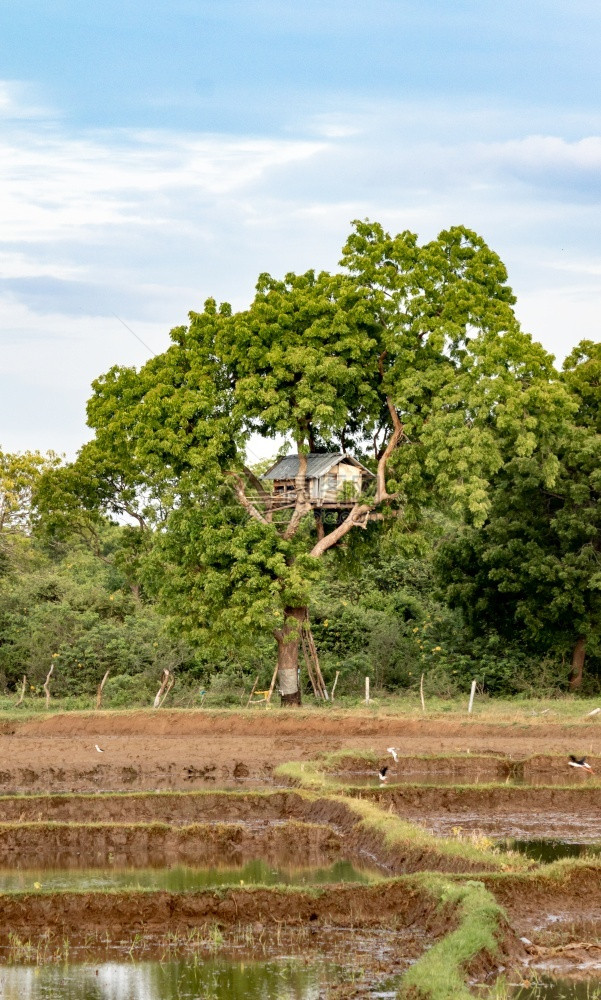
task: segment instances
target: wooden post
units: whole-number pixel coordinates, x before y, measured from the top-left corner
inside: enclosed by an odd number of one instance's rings
[[[97,692],[96,707],[97,711],[100,708],[102,699],[102,693],[105,685],[110,673],[110,667],[105,673],[101,682],[98,687]]]
[[[471,690],[468,708],[468,714],[472,713],[473,704],[476,687],[477,682],[476,679],[472,679]]]
[[[332,703],[334,700],[334,694],[337,683],[339,676],[340,671],[337,671],[335,677],[330,697]]]
[[[173,687],[175,682],[175,675],[171,673],[170,679],[166,687],[165,691],[161,700],[158,706],[160,708]]]
[[[15,708],[21,705],[24,699],[25,692],[26,688],[26,682],[27,680],[26,675],[23,675],[22,684],[19,698],[15,704]]]
[[[46,710],[49,706],[50,698],[49,682],[54,669],[55,664],[53,660],[50,668],[43,686],[46,696]]]
[[[277,663],[272,677],[272,678],[266,702],[267,706],[269,704],[274,690],[277,677],[278,669]]]
[[[259,675],[257,675],[250,694],[248,699],[246,707],[249,707],[250,703],[259,680]]]
[[[424,679],[424,673],[422,673],[420,683],[420,695],[422,710],[425,713],[426,710],[425,705],[423,685]]]
[[[365,678],[365,700],[366,704],[369,703],[370,697],[369,691],[370,685],[369,677],[367,675]]]
[[[154,700],[153,707],[156,709],[160,707],[161,699],[169,682],[170,675],[170,671],[165,668],[162,674],[162,678],[160,687]]]
[[[319,684],[318,673],[319,666],[317,661],[317,670],[316,667],[316,654],[314,645],[312,649],[309,639],[310,634],[306,620],[301,626],[300,639],[304,659],[308,674],[316,700],[323,696],[323,692]]]

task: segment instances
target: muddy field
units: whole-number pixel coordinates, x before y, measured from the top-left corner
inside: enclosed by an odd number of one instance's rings
[[[330,713],[295,716],[293,712],[257,709],[252,713],[162,711],[158,713],[67,713],[3,725],[0,740],[0,791],[110,790],[172,788],[186,789],[203,786],[272,781],[274,767],[289,760],[310,760],[320,753],[354,748],[382,753],[392,744],[403,756],[477,754],[493,757],[488,767],[481,763],[481,778],[498,770],[493,758],[499,755],[515,762],[543,756],[539,773],[544,773],[544,757],[574,753],[601,754],[600,724],[484,724],[474,720],[402,720]],[[449,773],[461,776],[460,762],[455,762]],[[95,749],[96,742],[105,752],[99,755]]]
[[[492,849],[493,837],[554,837],[581,843],[601,842],[601,785],[596,776],[572,771],[567,765],[568,753],[586,753],[594,766],[601,755],[600,723],[488,723],[440,719],[410,721],[326,712],[322,715],[258,710],[254,713],[165,712],[66,714],[0,724],[0,866],[8,871],[125,866],[163,870],[177,864],[230,866],[234,883],[215,890],[174,891],[153,888],[100,891],[51,890],[24,874],[23,890],[0,892],[0,946],[6,955],[41,953],[68,940],[74,947],[154,948],[168,937],[170,949],[193,939],[203,948],[216,925],[225,941],[241,933],[258,936],[276,954],[283,927],[304,939],[303,953],[318,953],[333,936],[351,935],[358,954],[370,934],[388,935],[388,944],[369,968],[404,970],[462,925],[464,891],[478,903],[481,890],[505,908],[496,917],[495,948],[483,947],[464,960],[462,973],[477,991],[504,967],[577,970],[594,964],[601,923],[601,864],[590,858],[571,865],[544,865]],[[341,861],[371,870],[370,884],[283,886],[245,885],[234,871],[251,858],[271,866],[318,867]],[[311,774],[316,757],[347,750],[346,757],[319,763],[315,784],[303,782],[304,770],[276,774],[277,766],[296,760]],[[349,996],[371,996],[360,976]],[[376,771],[386,761],[390,768],[383,786]],[[385,751],[395,745],[401,758],[396,765]]]

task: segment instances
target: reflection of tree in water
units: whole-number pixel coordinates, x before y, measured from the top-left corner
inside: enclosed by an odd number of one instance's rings
[[[193,960],[176,962],[110,963],[95,966],[85,965],[22,967],[6,967],[0,971],[0,995],[3,1000],[318,1000],[321,985],[328,976],[323,966],[307,967],[300,961],[253,963],[239,961],[231,962],[219,959],[205,961]]]
[[[82,891],[97,891],[107,888],[134,888],[165,889],[173,892],[196,891],[221,885],[236,885],[240,882],[247,884],[308,884],[342,882],[370,882],[370,875],[354,868],[349,861],[340,860],[328,867],[320,868],[293,869],[268,864],[257,858],[238,868],[199,868],[184,866],[176,866],[169,868],[144,868],[46,869],[0,870],[0,891],[31,890],[38,882],[44,890],[75,889]]]

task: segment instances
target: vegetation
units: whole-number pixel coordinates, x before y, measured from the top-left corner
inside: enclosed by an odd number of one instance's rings
[[[268,688],[277,646],[278,686],[284,701],[298,703],[299,635],[309,620],[328,688],[338,673],[337,696],[356,694],[362,676],[370,675],[374,692],[424,692],[425,697],[456,697],[475,677],[487,695],[549,696],[568,690],[595,694],[601,675],[600,533],[601,345],[582,341],[558,372],[551,357],[518,326],[504,264],[476,233],[456,226],[423,245],[409,231],[391,237],[377,223],[357,222],[346,243],[339,273],[260,276],[252,305],[238,313],[211,300],[172,334],[172,346],[138,370],[114,368],[95,381],[87,415],[95,435],[72,464],[35,453],[0,455],[0,692],[18,691],[25,675],[27,695],[38,695],[53,661],[52,695],[89,699],[108,670],[105,705],[149,704],[165,667],[177,675],[180,704],[197,704],[204,690],[215,704],[238,704],[255,677]],[[358,496],[342,491],[328,509],[316,505],[305,470],[308,454],[349,451],[374,473]],[[282,504],[246,454],[255,434],[299,456],[289,502]]]
[[[466,968],[471,960],[483,951],[493,955],[498,951],[498,935],[506,918],[502,909],[480,881],[468,880],[460,886],[429,875],[422,876],[422,884],[439,899],[441,907],[452,907],[458,911],[459,926],[429,948],[403,977],[401,989],[398,996],[423,1000],[468,1000],[473,995],[466,985]]]

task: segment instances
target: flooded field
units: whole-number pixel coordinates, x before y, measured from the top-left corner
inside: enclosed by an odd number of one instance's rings
[[[255,859],[240,867],[198,868],[183,866],[148,868],[98,868],[0,869],[0,892],[52,892],[56,891],[95,892],[111,889],[146,889],[171,892],[192,892],[219,886],[260,885],[325,885],[335,883],[370,883],[379,877],[375,871],[359,870],[347,861],[341,860],[328,867],[295,869],[271,866],[261,859]]]
[[[597,983],[580,978],[601,969],[601,782],[567,767],[568,752],[587,752],[594,762],[598,731],[590,723],[586,734],[525,726],[488,729],[412,721],[400,735],[398,721],[324,715],[318,725],[290,713],[251,715],[186,713],[58,716],[27,722],[0,737],[6,744],[0,784],[0,1000],[183,1000],[272,1000],[371,1000],[409,996],[430,1000],[471,995],[483,997],[500,974],[508,984],[503,995],[527,1000],[596,998]],[[97,739],[106,752],[100,764],[90,751]],[[397,764],[385,750],[399,745]],[[385,783],[377,775],[383,765],[389,767]]]
[[[516,987],[512,995],[513,1000],[601,1000],[601,979],[571,980],[544,977],[532,985],[521,987]]]
[[[574,842],[555,839],[528,839],[522,840],[509,837],[496,842],[496,846],[504,850],[516,851],[540,863],[547,864],[567,858],[586,857],[599,857],[601,853],[601,844],[595,843]],[[572,835],[577,836],[579,831],[574,830]]]
[[[330,985],[335,985],[341,978],[336,969],[323,962],[306,963],[301,960],[262,962],[208,959],[197,963],[178,961],[160,962],[114,963],[0,967],[0,995],[3,1000],[200,1000],[317,1000]]]

